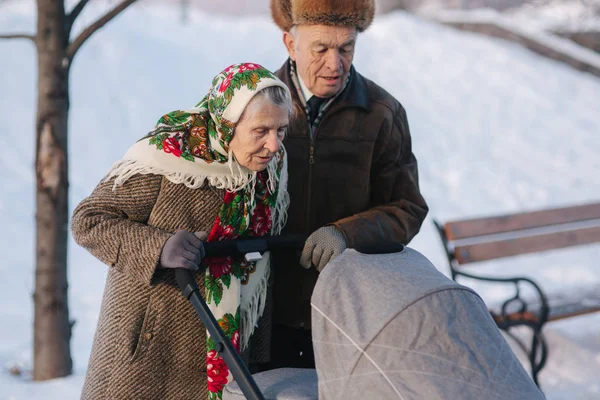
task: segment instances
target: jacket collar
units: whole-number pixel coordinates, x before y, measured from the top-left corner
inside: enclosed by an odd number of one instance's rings
[[[367,85],[364,78],[355,70],[354,66],[351,66],[350,75],[351,73],[351,78],[347,86],[334,102],[331,108],[340,109],[348,107],[356,107],[368,110],[370,105],[368,97]],[[288,59],[280,69],[274,74],[289,87],[294,101],[301,104],[297,91],[290,77],[290,59]]]

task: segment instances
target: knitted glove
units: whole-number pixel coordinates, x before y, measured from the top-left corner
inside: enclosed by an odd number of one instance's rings
[[[325,226],[312,233],[305,243],[300,260],[300,264],[305,268],[310,268],[312,263],[320,273],[326,265],[346,249],[346,243],[342,232],[336,226]]]
[[[163,247],[160,259],[160,266],[163,268],[184,268],[192,271],[196,271],[202,258],[204,257],[205,253],[204,247],[202,241],[207,238],[207,234],[204,232],[191,233],[181,229],[171,236],[165,243]]]

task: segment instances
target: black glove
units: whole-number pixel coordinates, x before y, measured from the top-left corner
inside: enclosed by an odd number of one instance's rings
[[[204,256],[205,252],[202,240],[207,239],[207,234],[203,232],[192,233],[184,230],[180,230],[171,236],[164,244],[160,258],[160,266],[163,268],[184,268],[195,272],[199,267],[200,262]]]

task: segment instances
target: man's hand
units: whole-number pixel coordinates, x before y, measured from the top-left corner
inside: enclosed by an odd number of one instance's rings
[[[204,256],[205,252],[202,240],[206,239],[208,235],[204,232],[192,233],[184,230],[180,230],[171,236],[165,243],[163,247],[160,259],[160,266],[163,268],[184,268],[195,272],[199,267],[200,262]]]
[[[300,264],[307,269],[314,265],[320,273],[328,262],[332,260],[340,254],[346,249],[346,242],[342,232],[334,226],[325,226],[312,233],[308,238],[305,244],[300,260]]]

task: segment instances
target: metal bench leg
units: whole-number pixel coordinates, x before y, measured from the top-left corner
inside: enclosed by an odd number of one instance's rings
[[[531,368],[531,375],[535,384],[541,389],[538,379],[538,374],[545,365],[547,360],[548,353],[548,349],[545,337],[539,328],[531,325],[529,326],[532,330],[532,336],[531,347],[529,350],[524,342],[508,328],[503,329],[515,342],[528,357]]]
[[[531,367],[532,377],[537,386],[540,387],[538,379],[538,375],[539,373],[545,365],[547,359],[548,353],[548,349],[545,337],[541,331],[541,328],[537,329],[534,328],[533,332],[531,350],[529,355],[529,359]],[[539,361],[538,358],[538,346],[539,348]]]

